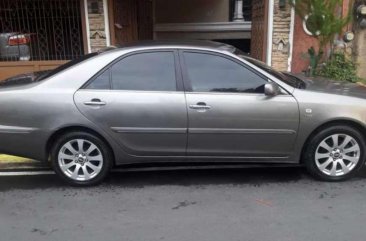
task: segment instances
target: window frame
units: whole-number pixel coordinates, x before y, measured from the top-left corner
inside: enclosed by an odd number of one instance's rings
[[[230,56],[220,53],[211,51],[203,50],[195,50],[185,49],[179,51],[179,56],[181,64],[183,78],[185,90],[185,92],[193,93],[218,94],[239,94],[244,95],[242,94],[257,95],[264,95],[264,94],[260,93],[238,92],[230,92],[208,91],[193,91],[191,78],[189,78],[188,69],[185,61],[184,54],[185,53],[195,53],[221,57],[238,64],[247,70],[251,72],[259,77],[264,81],[268,83],[270,83],[270,81],[266,76],[254,69],[247,65],[241,61]]]
[[[118,57],[110,63],[104,67],[96,74],[87,81],[80,89],[84,90],[95,91],[123,91],[146,92],[183,92],[184,88],[183,79],[181,71],[179,55],[177,49],[151,49],[147,50],[142,50],[132,51],[122,55]],[[174,58],[174,66],[176,85],[177,89],[172,91],[160,90],[121,90],[113,88],[112,71],[112,67],[124,59],[130,57],[134,55],[149,53],[158,53],[160,52],[168,52],[173,54]],[[109,77],[110,89],[88,89],[87,87],[101,75],[106,71],[109,71]]]

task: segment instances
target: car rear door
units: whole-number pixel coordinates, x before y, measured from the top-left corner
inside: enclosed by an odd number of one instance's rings
[[[121,146],[128,154],[138,156],[181,156],[185,155],[187,139],[187,109],[178,60],[178,54],[173,50],[165,50],[161,51],[149,51],[137,52],[124,56],[113,64],[102,71],[85,86],[75,94],[75,102],[83,114],[101,127],[118,141]]]
[[[290,94],[283,94],[273,97],[269,97],[264,94],[264,86],[268,80],[242,62],[228,56],[210,52],[194,51],[180,51],[181,61],[184,65],[183,72],[186,91],[187,106],[189,119],[187,156],[217,156],[242,157],[255,160],[272,161],[287,159],[293,151],[294,143],[296,139],[299,122],[299,114],[297,102]]]

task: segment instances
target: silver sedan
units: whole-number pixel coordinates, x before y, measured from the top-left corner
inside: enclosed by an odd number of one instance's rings
[[[215,165],[235,165],[239,164],[276,166],[281,165],[304,165],[317,178],[329,181],[340,181],[354,176],[365,161],[366,93],[361,86],[341,83],[337,84],[324,80],[311,80],[276,71],[256,60],[246,57],[232,46],[211,42],[153,42],[143,44],[127,46],[89,55],[66,64],[53,71],[19,76],[0,82],[0,153],[11,154],[27,157],[42,161],[51,161],[56,173],[64,180],[73,185],[92,185],[101,182],[112,167],[129,164],[140,165]]]

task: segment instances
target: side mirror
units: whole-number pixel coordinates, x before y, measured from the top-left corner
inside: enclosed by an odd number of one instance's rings
[[[267,84],[266,84],[264,88],[265,88],[265,95],[268,96],[272,97],[275,96],[279,95],[281,91],[279,86],[276,83],[272,82]]]

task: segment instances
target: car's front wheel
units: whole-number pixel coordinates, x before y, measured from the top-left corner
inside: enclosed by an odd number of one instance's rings
[[[101,182],[107,175],[110,169],[112,161],[112,156],[109,147],[97,136],[84,132],[72,132],[64,135],[57,139],[53,146],[51,153],[51,159],[55,171],[63,180],[72,185],[83,186],[95,185]]]
[[[322,130],[313,136],[304,152],[304,161],[309,172],[319,179],[327,181],[342,181],[353,177],[364,163],[365,153],[365,140],[361,133],[356,129],[349,126],[340,125],[338,126],[332,126]]]

